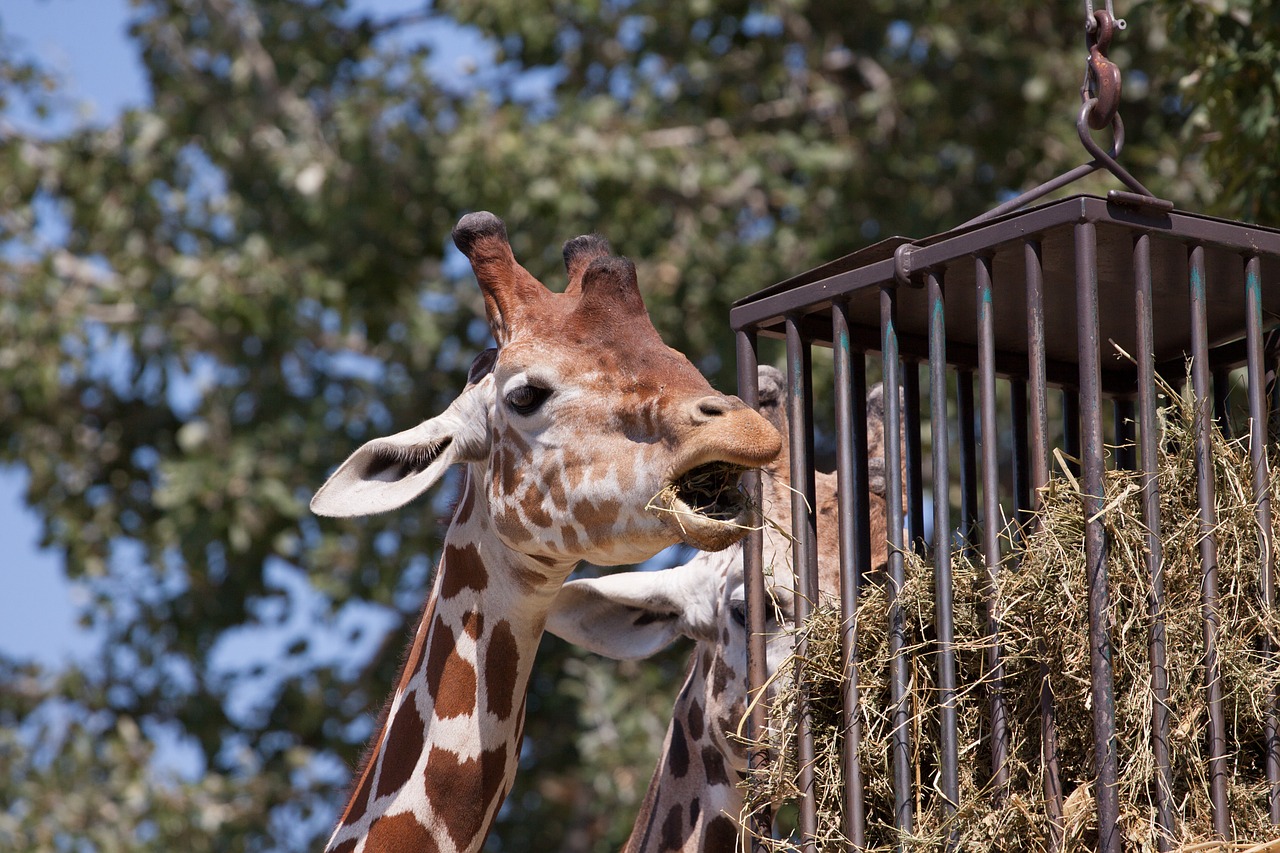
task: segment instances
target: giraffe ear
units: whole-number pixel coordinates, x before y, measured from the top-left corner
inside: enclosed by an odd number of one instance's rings
[[[479,461],[487,456],[489,448],[489,419],[494,397],[494,379],[486,373],[477,381],[468,385],[444,413],[403,432],[370,441],[355,451],[329,478],[313,497],[310,507],[318,515],[336,517],[366,516],[399,508],[420,495],[433,485],[453,463]]]
[[[698,639],[715,639],[726,568],[741,559],[740,547],[718,552],[701,552],[685,566],[656,571],[630,571],[597,578],[570,581],[560,590],[546,624],[546,630],[571,643],[612,659],[629,660],[650,657],[680,636]]]

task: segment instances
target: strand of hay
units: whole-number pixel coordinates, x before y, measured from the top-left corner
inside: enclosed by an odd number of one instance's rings
[[[865,786],[867,847],[874,850],[947,848],[1017,851],[1049,850],[1050,826],[1043,790],[1039,699],[1045,671],[1053,692],[1065,813],[1065,850],[1096,847],[1097,830],[1091,783],[1094,775],[1084,526],[1079,487],[1069,475],[1054,476],[1041,494],[1042,507],[1022,535],[1000,541],[1005,557],[994,594],[979,556],[957,549],[952,558],[958,690],[960,805],[948,818],[937,772],[938,710],[933,568],[914,554],[905,554],[907,582],[898,597],[906,622],[915,826],[907,839],[894,828],[890,757],[893,716],[889,687],[888,589],[883,577],[865,582],[855,616],[862,770]],[[1183,850],[1280,850],[1280,833],[1269,822],[1262,732],[1269,698],[1280,685],[1280,663],[1261,652],[1261,637],[1280,637],[1280,618],[1262,606],[1258,533],[1247,439],[1229,440],[1213,430],[1220,629],[1216,631],[1228,743],[1230,810],[1235,843],[1213,842],[1207,756],[1198,504],[1195,471],[1195,407],[1188,391],[1160,412],[1163,453],[1159,464],[1166,640],[1175,825],[1171,847]],[[1150,595],[1139,474],[1108,470],[1104,498],[1119,771],[1120,824],[1126,850],[1157,850],[1150,661]],[[800,663],[808,693],[815,739],[819,850],[847,848],[842,826],[840,615],[836,608],[822,603],[801,630],[807,638],[807,659],[783,664],[788,674]],[[779,758],[747,779],[745,815],[796,799],[795,719],[798,691],[793,679],[785,679],[759,743]],[[990,695],[996,689],[985,669],[987,600],[994,595],[1004,676],[1000,689],[1010,720],[1009,791],[997,797],[990,767]],[[765,850],[795,849],[795,839],[760,838]],[[1280,476],[1273,461],[1273,494],[1280,494]]]

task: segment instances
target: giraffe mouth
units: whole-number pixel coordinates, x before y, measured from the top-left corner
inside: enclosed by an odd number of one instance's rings
[[[649,506],[684,543],[703,550],[720,550],[740,540],[747,532],[747,500],[740,488],[740,477],[748,468],[727,462],[717,461],[698,466],[677,477],[656,495]]]

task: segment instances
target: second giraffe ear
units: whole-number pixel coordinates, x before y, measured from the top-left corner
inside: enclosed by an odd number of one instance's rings
[[[493,376],[486,373],[478,380],[468,385],[444,413],[405,431],[370,441],[355,451],[329,478],[316,493],[310,504],[312,511],[321,516],[342,517],[367,516],[396,509],[416,498],[436,483],[453,463],[483,460],[489,454],[489,425],[495,394]]]
[[[695,639],[715,639],[726,568],[742,559],[739,547],[717,552],[701,552],[686,565],[659,571],[629,571],[602,577],[570,581],[559,592],[545,626],[547,631],[571,643],[615,660],[632,660],[650,657],[682,635]]]

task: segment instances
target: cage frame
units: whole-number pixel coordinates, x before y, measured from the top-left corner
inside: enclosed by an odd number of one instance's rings
[[[1014,387],[1014,502],[1019,513],[1034,509],[1037,489],[1049,481],[1047,395],[1052,387],[1063,391],[1065,448],[1081,459],[1089,581],[1091,680],[1099,851],[1120,851],[1113,683],[1107,629],[1096,616],[1107,611],[1109,590],[1102,523],[1103,400],[1115,401],[1115,434],[1137,437],[1137,452],[1118,462],[1143,472],[1151,583],[1158,597],[1150,615],[1159,849],[1170,849],[1173,810],[1168,752],[1169,710],[1161,700],[1164,661],[1155,429],[1157,373],[1176,381],[1192,356],[1192,391],[1201,404],[1196,453],[1201,526],[1212,808],[1215,836],[1230,838],[1225,737],[1213,639],[1217,603],[1212,480],[1207,477],[1211,405],[1225,406],[1228,370],[1246,368],[1250,424],[1268,424],[1265,371],[1277,361],[1263,339],[1280,324],[1280,230],[1171,209],[1169,203],[1117,191],[1107,198],[1081,194],[984,218],[922,240],[890,238],[750,295],[732,306],[740,396],[758,405],[757,370],[761,337],[786,341],[795,563],[799,589],[796,619],[803,622],[817,596],[812,346],[833,348],[842,613],[852,614],[869,557],[865,354],[881,353],[887,401],[900,387],[907,405],[885,407],[885,436],[897,436],[905,424],[906,442],[885,441],[891,587],[901,588],[904,548],[924,549],[919,367],[928,364],[934,494],[950,494],[953,466],[948,457],[948,370],[958,372],[960,529],[979,524],[985,566],[994,579],[999,570],[998,459],[985,449],[978,460],[976,435],[997,435],[995,381],[1000,376]],[[958,802],[951,561],[956,545],[950,499],[932,506],[941,733],[938,740],[939,789],[954,810]],[[845,618],[843,639],[844,699],[845,836],[861,848],[865,835],[852,620]],[[744,549],[749,634],[748,671],[752,695],[765,684],[762,532],[751,533]],[[1263,600],[1275,606],[1274,559],[1266,447],[1254,431],[1250,446],[1258,508]],[[1046,681],[1040,698],[1045,790],[1053,850],[1061,848],[1063,787],[1056,765],[1054,705]],[[909,732],[902,718],[891,751],[896,827],[910,832],[913,806]],[[1270,821],[1280,825],[1280,742],[1277,697],[1272,696],[1265,726]],[[993,690],[993,775],[999,794],[1008,726]],[[813,743],[801,705],[799,727],[800,789],[811,791]],[[891,685],[897,715],[905,715],[909,691],[902,654],[895,654]],[[801,849],[815,851],[813,794],[800,799]],[[901,651],[902,621],[890,598],[890,652]],[[1137,363],[1118,362],[1102,350],[1111,339],[1135,357]],[[998,619],[992,617],[991,673],[999,679]],[[748,730],[761,731],[765,722],[763,702],[754,704]],[[767,834],[770,815],[761,811],[750,830]],[[1272,638],[1260,638],[1266,654],[1274,654]],[[746,483],[759,497],[759,476]]]

